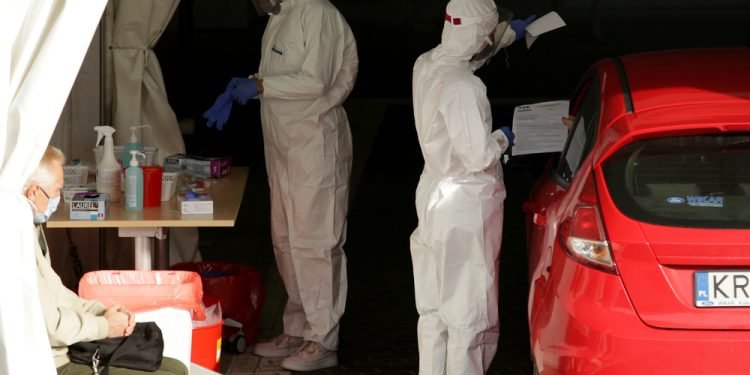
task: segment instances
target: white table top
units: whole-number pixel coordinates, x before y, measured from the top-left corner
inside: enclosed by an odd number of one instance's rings
[[[211,187],[210,193],[213,200],[213,214],[207,215],[182,215],[175,195],[170,201],[160,203],[160,207],[153,207],[145,208],[141,211],[125,211],[122,200],[111,204],[105,220],[95,221],[69,219],[69,203],[62,204],[47,223],[47,228],[121,228],[144,227],[234,227],[242,200],[247,180],[248,172],[248,167],[232,167],[230,175],[218,179]]]

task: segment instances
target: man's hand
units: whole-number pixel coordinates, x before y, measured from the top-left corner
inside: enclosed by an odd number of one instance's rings
[[[135,317],[134,313],[130,311],[123,307],[122,306],[121,312],[126,314],[128,317],[128,326],[125,332],[125,336],[128,336],[132,334],[134,330],[136,322],[135,321]]]
[[[235,77],[229,82],[228,89],[233,87],[231,94],[233,99],[243,106],[251,99],[259,97],[260,91],[258,85],[258,81],[254,78],[247,78]]]
[[[536,15],[532,15],[524,19],[515,19],[510,21],[509,24],[510,28],[515,32],[516,36],[514,41],[518,41],[526,35],[526,27],[536,19]]]
[[[562,123],[569,129],[571,129],[575,121],[575,117],[570,115],[569,115],[561,118]]]
[[[103,315],[107,320],[109,327],[107,338],[110,338],[126,336],[133,332],[129,324],[131,319],[128,314],[122,311],[124,308],[119,305],[113,305],[106,310]]]
[[[229,91],[218,96],[213,106],[203,113],[202,117],[207,120],[206,127],[211,128],[215,123],[218,130],[221,131],[228,120],[232,107],[232,103],[231,92]]]
[[[514,144],[515,135],[508,126],[505,126],[500,129],[505,136],[508,141],[508,146],[509,148],[513,146]]]

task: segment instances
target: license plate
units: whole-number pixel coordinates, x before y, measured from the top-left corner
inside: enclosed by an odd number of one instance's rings
[[[695,297],[695,307],[719,307],[750,306],[750,271],[700,271],[694,273]]]

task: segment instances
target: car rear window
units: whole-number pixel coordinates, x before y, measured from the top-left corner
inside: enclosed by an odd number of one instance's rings
[[[750,133],[734,134],[683,136],[665,137],[634,142],[620,149],[602,165],[608,189],[617,207],[627,216],[643,222],[672,226],[706,228],[750,228]]]

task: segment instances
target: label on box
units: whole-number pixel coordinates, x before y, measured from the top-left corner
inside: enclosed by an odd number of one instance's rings
[[[102,193],[77,193],[74,196],[70,204],[70,220],[105,220],[109,204],[109,198],[108,194]]]
[[[188,214],[213,214],[213,200],[185,200],[181,202],[181,212],[183,215]]]

